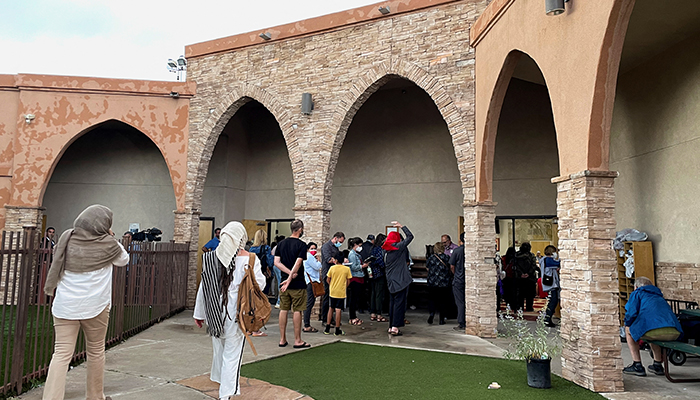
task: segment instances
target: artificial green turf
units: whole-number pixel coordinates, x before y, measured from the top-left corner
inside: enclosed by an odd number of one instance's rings
[[[279,358],[249,364],[242,366],[242,375],[266,381],[289,388],[310,396],[316,400],[345,400],[393,398],[398,399],[516,399],[520,400],[571,399],[602,399],[603,397],[554,375],[551,389],[535,389],[527,386],[525,361],[511,361],[499,359],[348,343],[335,343],[289,354]],[[486,386],[495,381],[502,385],[501,389],[489,390]]]

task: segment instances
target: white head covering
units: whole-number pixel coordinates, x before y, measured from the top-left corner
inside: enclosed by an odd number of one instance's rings
[[[215,251],[218,259],[228,269],[240,249],[244,249],[246,243],[248,239],[247,233],[245,228],[239,221],[231,221],[222,228],[220,235],[220,242]]]

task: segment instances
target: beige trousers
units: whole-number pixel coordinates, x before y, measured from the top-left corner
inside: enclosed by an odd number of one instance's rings
[[[42,400],[63,400],[65,393],[65,384],[67,371],[75,350],[79,330],[82,328],[86,340],[87,360],[86,400],[104,400],[103,385],[105,357],[105,340],[109,319],[109,307],[97,316],[86,320],[69,320],[54,317],[55,341],[55,348],[49,368]]]

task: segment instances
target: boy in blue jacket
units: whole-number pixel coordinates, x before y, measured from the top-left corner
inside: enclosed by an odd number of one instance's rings
[[[625,327],[627,343],[633,359],[633,364],[623,369],[623,373],[646,377],[646,371],[642,365],[638,340],[674,341],[681,335],[682,329],[678,320],[659,289],[653,285],[647,277],[638,277],[635,281],[635,289],[630,296],[629,300],[625,307]],[[647,367],[649,371],[657,375],[664,375],[664,370],[662,364],[662,352],[660,346],[650,343],[653,351],[654,363]]]

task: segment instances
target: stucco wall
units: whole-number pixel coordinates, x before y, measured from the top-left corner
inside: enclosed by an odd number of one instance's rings
[[[656,261],[696,263],[698,259],[695,233],[700,226],[700,188],[697,177],[700,170],[700,96],[700,36],[696,36],[672,47],[640,66],[619,77],[611,134],[611,169],[619,171],[620,175],[616,182],[616,209],[618,229],[633,227],[647,232],[653,242]]]
[[[75,218],[86,207],[92,204],[102,204],[111,208],[114,214],[112,230],[119,235],[129,229],[129,223],[138,222],[141,229],[157,227],[163,231],[162,240],[169,240],[173,238],[174,212],[176,208],[174,193],[167,166],[161,154],[149,138],[135,129],[115,121],[111,121],[94,129],[78,139],[67,149],[51,176],[43,201],[48,226],[54,226],[59,233],[71,227]]]
[[[202,215],[214,218],[218,227],[231,220],[256,219],[294,218],[293,210],[294,200],[292,170],[283,137],[276,120],[263,106],[256,102],[251,102],[242,107],[231,119],[220,136],[211,159],[202,199]]]
[[[462,195],[457,162],[446,125],[432,100],[422,89],[412,85],[404,89],[381,90],[372,95],[354,117],[340,153],[332,190],[331,232],[342,231],[348,236],[362,236],[383,232],[392,220],[397,220],[410,227],[416,238],[410,247],[412,255],[425,255],[425,245],[440,241],[440,234],[450,234],[456,243],[459,230],[459,218],[462,214]]]
[[[11,196],[11,178],[14,154],[13,149],[13,143],[16,133],[16,127],[17,121],[20,117],[18,114],[18,103],[19,93],[16,89],[8,88],[2,88],[3,84],[11,84],[9,76],[0,76],[0,104],[2,104],[0,115],[0,227],[4,226],[5,214],[5,210],[4,205],[9,203]]]
[[[557,192],[556,185],[551,183],[551,178],[559,175],[557,144],[555,131],[548,91],[545,86],[513,78],[505,97],[499,123],[496,141],[494,164],[493,199],[497,203],[496,216],[557,215],[556,200]]]

